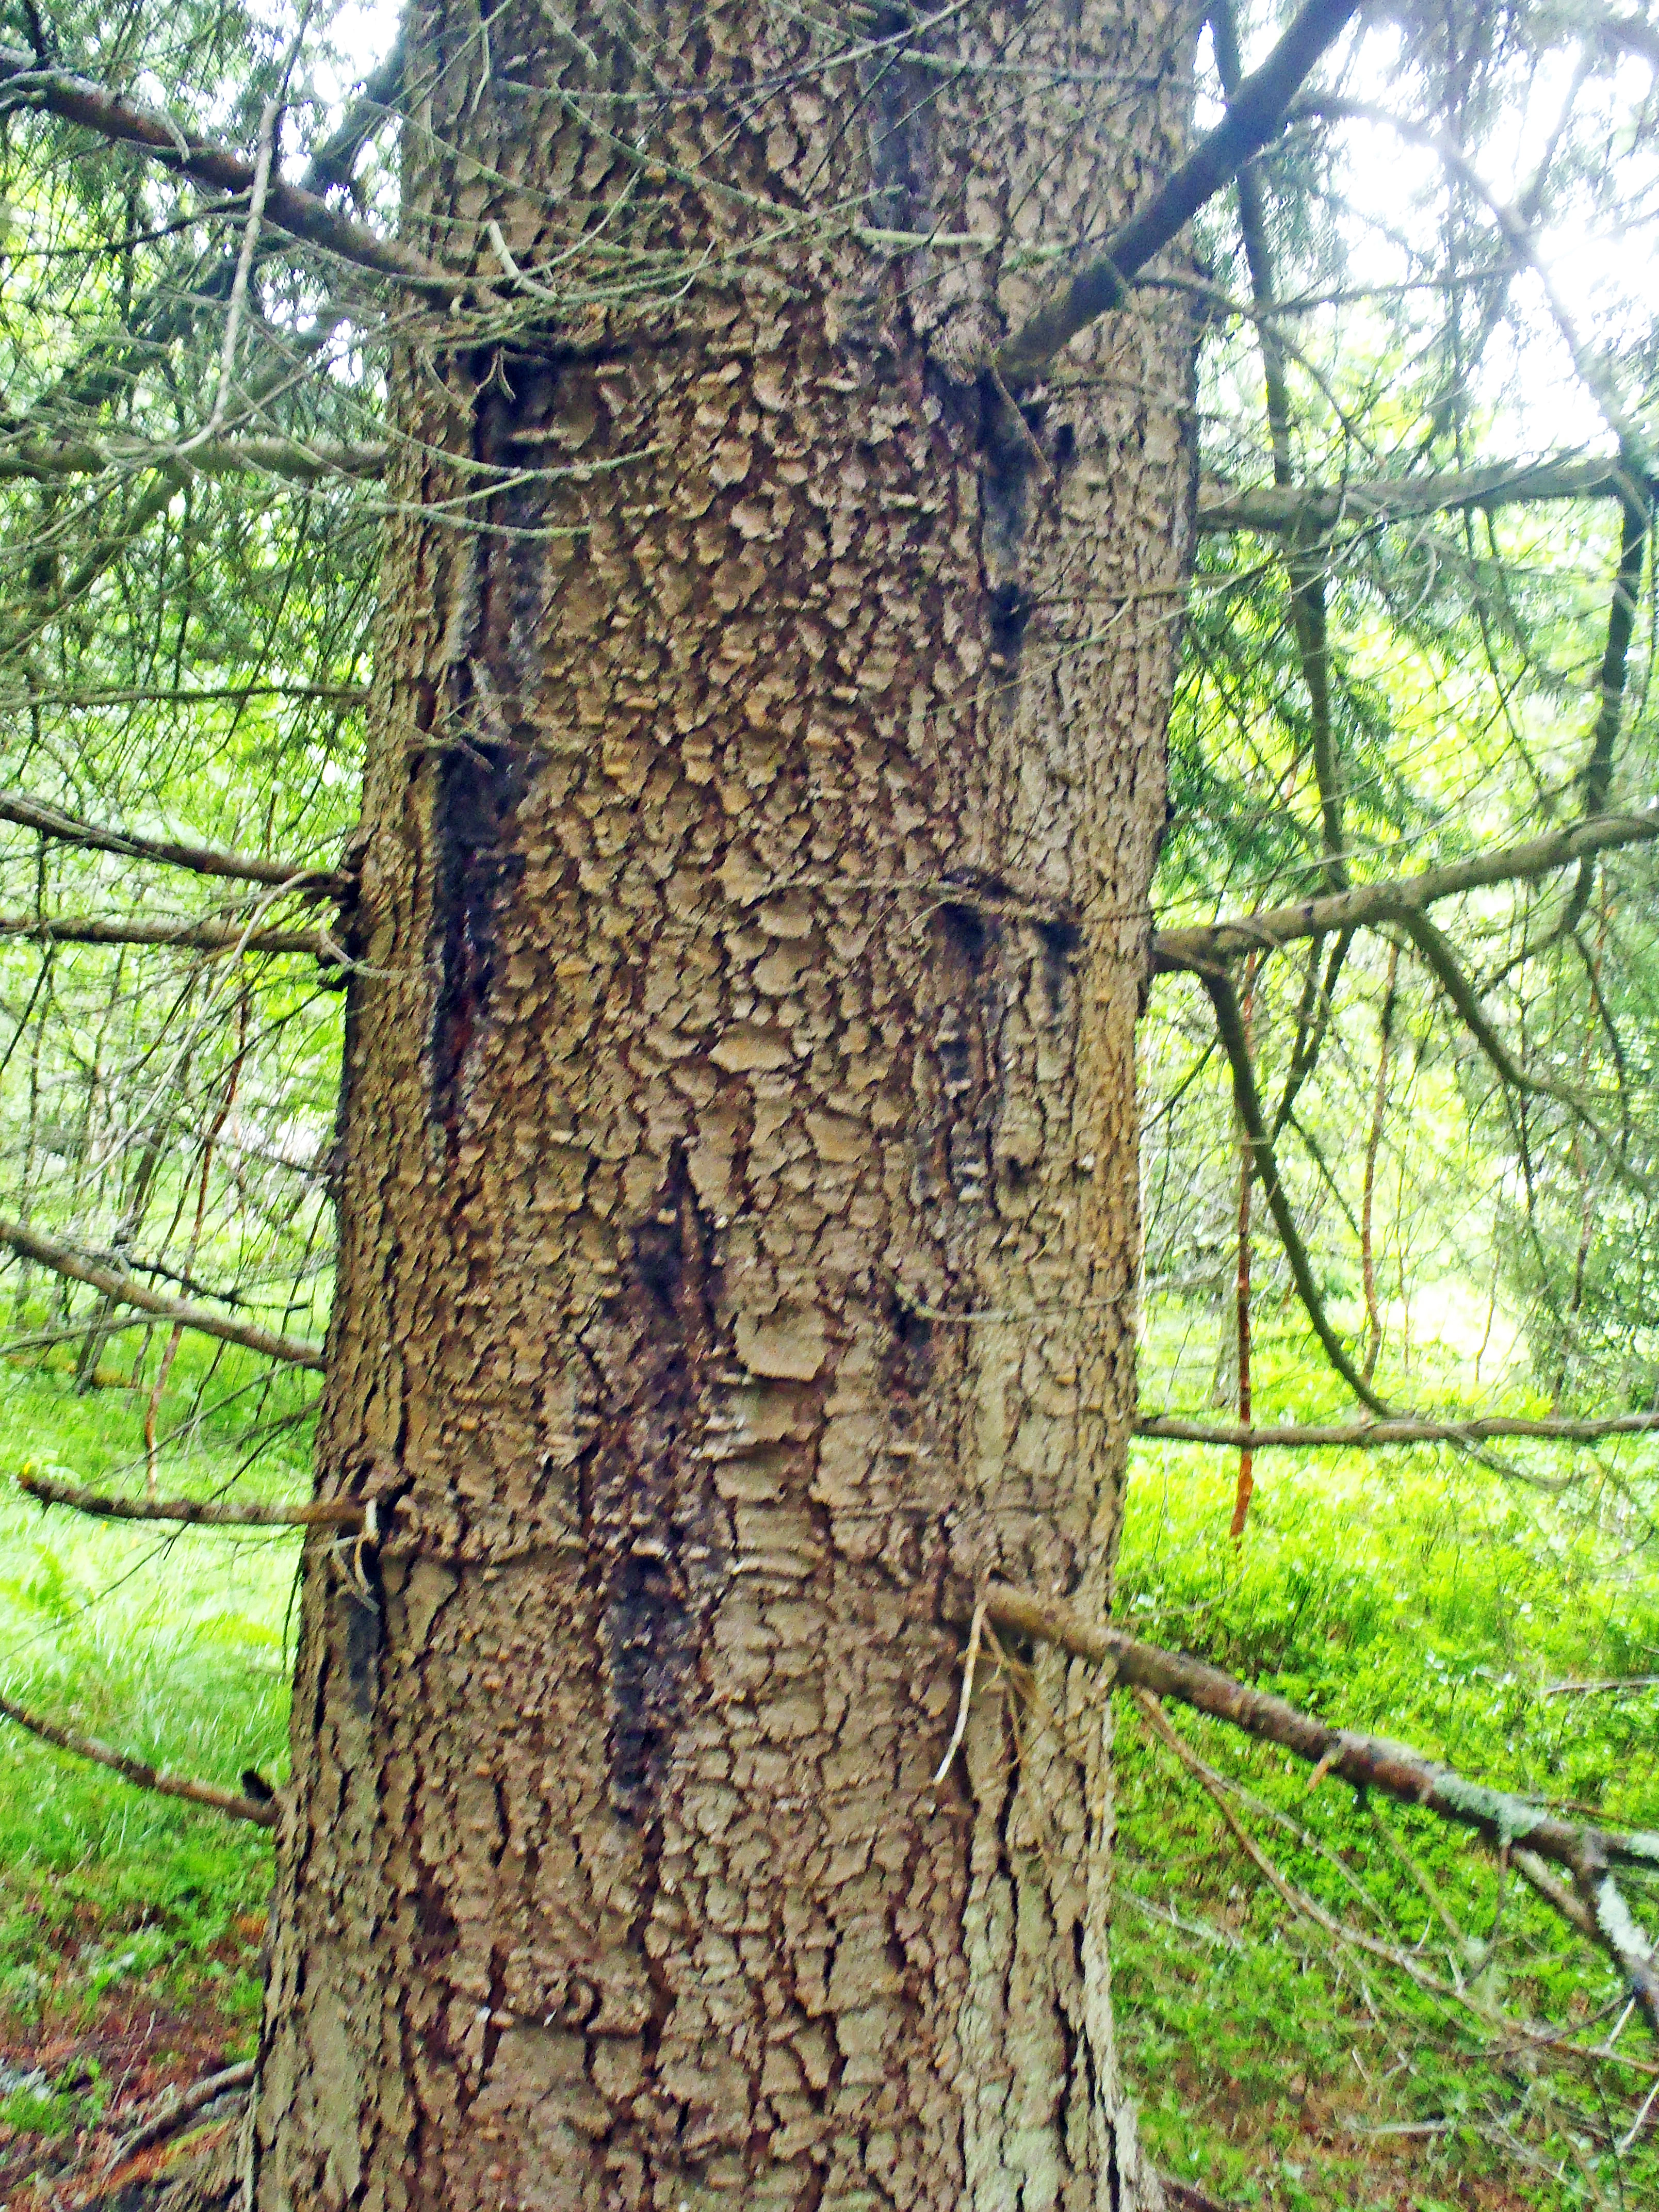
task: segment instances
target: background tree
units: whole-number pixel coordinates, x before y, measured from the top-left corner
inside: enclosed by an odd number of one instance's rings
[[[290,1783],[234,1808],[279,1826],[279,1882],[259,2081],[239,2186],[253,2203],[1156,2203],[1118,2077],[1109,2006],[1110,1705],[1096,1663],[1474,1825],[1506,1857],[1527,1815],[1091,1627],[1108,1609],[1134,1380],[1139,1225],[1133,1026],[1151,974],[1158,1142],[1146,1273],[1179,1308],[1228,1298],[1243,1426],[1139,1406],[1141,1431],[1257,1446],[1243,1389],[1260,1302],[1283,1281],[1373,1442],[1651,1426],[1651,1310],[1639,1262],[1652,1182],[1644,659],[1650,328],[1632,305],[1585,340],[1548,248],[1616,207],[1628,275],[1650,139],[1641,25],[1520,15],[1381,27],[1314,3],[1283,32],[1173,10],[871,12],[423,10],[343,114],[321,98],[322,36],[217,12],[98,31],[31,18],[0,65],[10,167],[8,709],[14,790],[10,1245],[31,1270],[21,1333],[73,1334],[87,1383],[138,1317],[149,1512],[161,1514],[160,1417],[181,1330],[261,1361],[250,1438],[298,1417],[332,1304],[302,1607]],[[1454,1216],[1444,1273],[1491,1250],[1552,1409],[1422,1406],[1386,1267],[1479,1182],[1487,1217]],[[1643,1851],[1562,1822],[1528,1829],[1532,1876],[1652,2008],[1653,1971],[1609,1870]],[[1421,1159],[1405,1116],[1429,1083],[1468,1132],[1464,1162]],[[1352,165],[1383,138],[1418,204],[1356,204]],[[141,860],[223,902],[134,908]],[[345,1088],[337,1139],[322,1113],[343,983]],[[1537,419],[1573,408],[1583,447],[1538,452]],[[1173,696],[1162,909],[1148,910]],[[1283,1256],[1250,1272],[1251,1187]],[[1004,1691],[969,1694],[994,1631]]]

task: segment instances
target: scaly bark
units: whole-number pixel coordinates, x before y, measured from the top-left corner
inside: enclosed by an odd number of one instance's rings
[[[936,1790],[973,1589],[994,1574],[1105,1607],[1134,1398],[1135,1024],[1191,502],[1189,328],[1161,297],[1086,335],[1071,381],[1012,410],[972,367],[1036,301],[1029,281],[951,253],[883,254],[828,229],[769,248],[649,331],[544,330],[405,365],[353,939],[340,1278],[319,1452],[323,1493],[386,1501],[378,1586],[364,1593],[321,1540],[310,1547],[248,2200],[262,2212],[364,2208],[1147,2208],[1158,2201],[1116,2072],[1109,1981],[1109,1707],[1098,1679],[1048,1652],[1020,1707],[982,1679],[961,1760]],[[634,10],[632,49],[586,14],[581,49],[513,0],[489,21],[443,4],[411,26],[410,78],[434,87],[408,161],[410,250],[538,267],[633,171],[570,107],[595,82],[615,98],[655,35],[702,89],[667,114],[648,242],[691,247],[746,219],[697,176],[709,169],[774,203],[856,199],[884,229],[1058,234],[1116,221],[1182,150],[1183,17],[1107,3],[963,14],[935,33],[952,54],[1033,62],[1031,76],[909,72],[896,57],[811,79],[731,123],[739,90],[802,60],[803,18],[759,6]],[[429,510],[486,464],[530,454],[617,465],[499,492],[474,535]]]

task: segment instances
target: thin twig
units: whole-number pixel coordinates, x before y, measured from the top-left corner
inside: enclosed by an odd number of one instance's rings
[[[960,1697],[953,1730],[932,1784],[935,1788],[942,1784],[963,1740],[969,1718],[976,1663],[986,1618],[986,1606],[981,1600],[974,1608],[963,1660]]]

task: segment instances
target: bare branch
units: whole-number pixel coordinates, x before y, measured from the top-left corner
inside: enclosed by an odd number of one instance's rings
[[[1031,383],[1060,350],[1091,323],[1121,303],[1131,280],[1234,175],[1281,130],[1289,105],[1316,64],[1358,11],[1358,0],[1308,0],[1261,68],[1243,82],[1219,124],[1154,195],[1061,289],[997,349],[991,367],[1010,389]]]
[[[234,196],[252,195],[257,165],[246,156],[204,140],[161,113],[124,99],[92,81],[53,67],[42,68],[32,54],[0,46],[0,94],[12,106],[27,102],[111,141],[138,148],[174,172]],[[447,301],[466,289],[466,280],[448,275],[406,247],[380,236],[339,211],[317,195],[277,179],[270,186],[264,214],[273,226],[349,264]]]
[[[1200,1661],[1140,1642],[1114,1628],[1088,1621],[1064,1602],[993,1583],[981,1595],[987,1619],[997,1626],[1050,1643],[1085,1661],[1110,1667],[1118,1680],[1157,1697],[1173,1698],[1260,1740],[1273,1742],[1312,1765],[1318,1778],[1333,1772],[1358,1790],[1373,1790],[1473,1830],[1501,1851],[1522,1844],[1537,1859],[1564,1868],[1595,1926],[1597,1940],[1615,1960],[1659,2034],[1659,1971],[1609,1872],[1613,1863],[1659,1871],[1659,1834],[1616,1834],[1567,1822],[1518,1796],[1467,1779],[1411,1747],[1389,1740],[1329,1727],[1273,1695],[1248,1686]]]
[[[1149,1438],[1212,1444],[1227,1449],[1367,1449],[1419,1443],[1470,1444],[1496,1438],[1524,1437],[1561,1442],[1584,1442],[1659,1431],[1659,1411],[1644,1411],[1618,1415],[1590,1418],[1483,1415],[1461,1419],[1406,1416],[1358,1422],[1316,1424],[1267,1424],[1253,1426],[1166,1414],[1141,1416],[1135,1424],[1135,1435]]]
[[[44,1504],[59,1504],[96,1517],[210,1526],[362,1528],[365,1510],[360,1501],[329,1498],[275,1504],[232,1504],[221,1501],[118,1497],[95,1492],[80,1485],[27,1471],[17,1476],[17,1486]]]
[[[1339,929],[1394,923],[1407,926],[1431,903],[1502,882],[1533,879],[1601,852],[1659,837],[1659,806],[1641,812],[1594,817],[1526,843],[1407,878],[1361,885],[1251,915],[1231,917],[1212,926],[1159,932],[1153,939],[1154,972],[1184,970],[1203,974],[1252,949],[1277,950],[1289,943]]]
[[[340,872],[308,868],[291,861],[270,860],[173,841],[156,839],[101,828],[13,790],[0,790],[0,818],[62,842],[181,868],[212,877],[299,889],[339,891],[349,880]]]
[[[1197,518],[1200,531],[1217,534],[1246,529],[1261,535],[1289,535],[1310,529],[1327,535],[1346,523],[1364,527],[1469,510],[1491,511],[1510,505],[1559,501],[1629,501],[1634,489],[1651,495],[1656,487],[1632,477],[1615,462],[1576,457],[1553,457],[1535,462],[1499,461],[1475,470],[1397,477],[1358,478],[1340,485],[1273,485],[1243,488],[1210,479],[1200,489]]]
[[[23,1225],[0,1218],[0,1240],[18,1254],[68,1278],[88,1284],[118,1303],[172,1321],[274,1359],[320,1371],[325,1368],[325,1355],[320,1346],[248,1323],[234,1321],[205,1309],[154,1291],[119,1270]]]
[[[112,1769],[134,1784],[158,1793],[208,1807],[265,1827],[276,1826],[281,1809],[275,1800],[261,1801],[153,1765],[36,1714],[0,1693],[0,1714],[57,1748]]]
[[[347,443],[326,439],[310,442],[273,435],[215,436],[185,447],[122,436],[87,437],[54,441],[37,437],[0,447],[0,480],[47,481],[115,471],[131,472],[166,466],[210,477],[258,471],[313,484],[333,476],[372,477],[384,472],[390,449],[384,442]]]
[[[323,929],[301,931],[252,928],[227,921],[126,923],[96,917],[0,916],[0,939],[23,938],[43,943],[150,945],[215,952],[302,954],[321,961],[337,963],[343,957],[341,949]]]

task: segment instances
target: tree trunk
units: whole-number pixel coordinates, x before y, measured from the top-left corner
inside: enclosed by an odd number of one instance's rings
[[[988,338],[1038,295],[1030,271],[813,228],[755,248],[762,219],[707,177],[800,208],[822,200],[886,231],[1097,236],[1169,167],[1185,131],[1191,19],[1106,2],[945,21],[934,46],[1000,75],[874,60],[756,90],[805,59],[800,14],[663,0],[561,41],[554,15],[514,0],[488,19],[441,3],[414,24],[407,234],[437,254],[544,269],[634,173],[556,98],[634,83],[652,38],[705,95],[662,107],[668,167],[607,234],[726,257],[679,307],[451,340],[440,318],[400,368],[392,404],[404,443],[389,532],[349,1029],[342,1245],[319,1482],[381,1499],[381,1547],[310,1547],[248,2202],[268,2212],[343,2208],[1143,2207],[1157,2203],[1116,2073],[1109,1992],[1109,1705],[1097,1680],[1046,1653],[984,1655],[963,1753],[940,1784],[975,1584],[991,1575],[1106,1604],[1133,1404],[1137,1156],[1133,1053],[1191,503],[1190,329],[1180,294],[1144,292],[1015,418],[972,369]],[[481,507],[461,459],[544,470]]]

